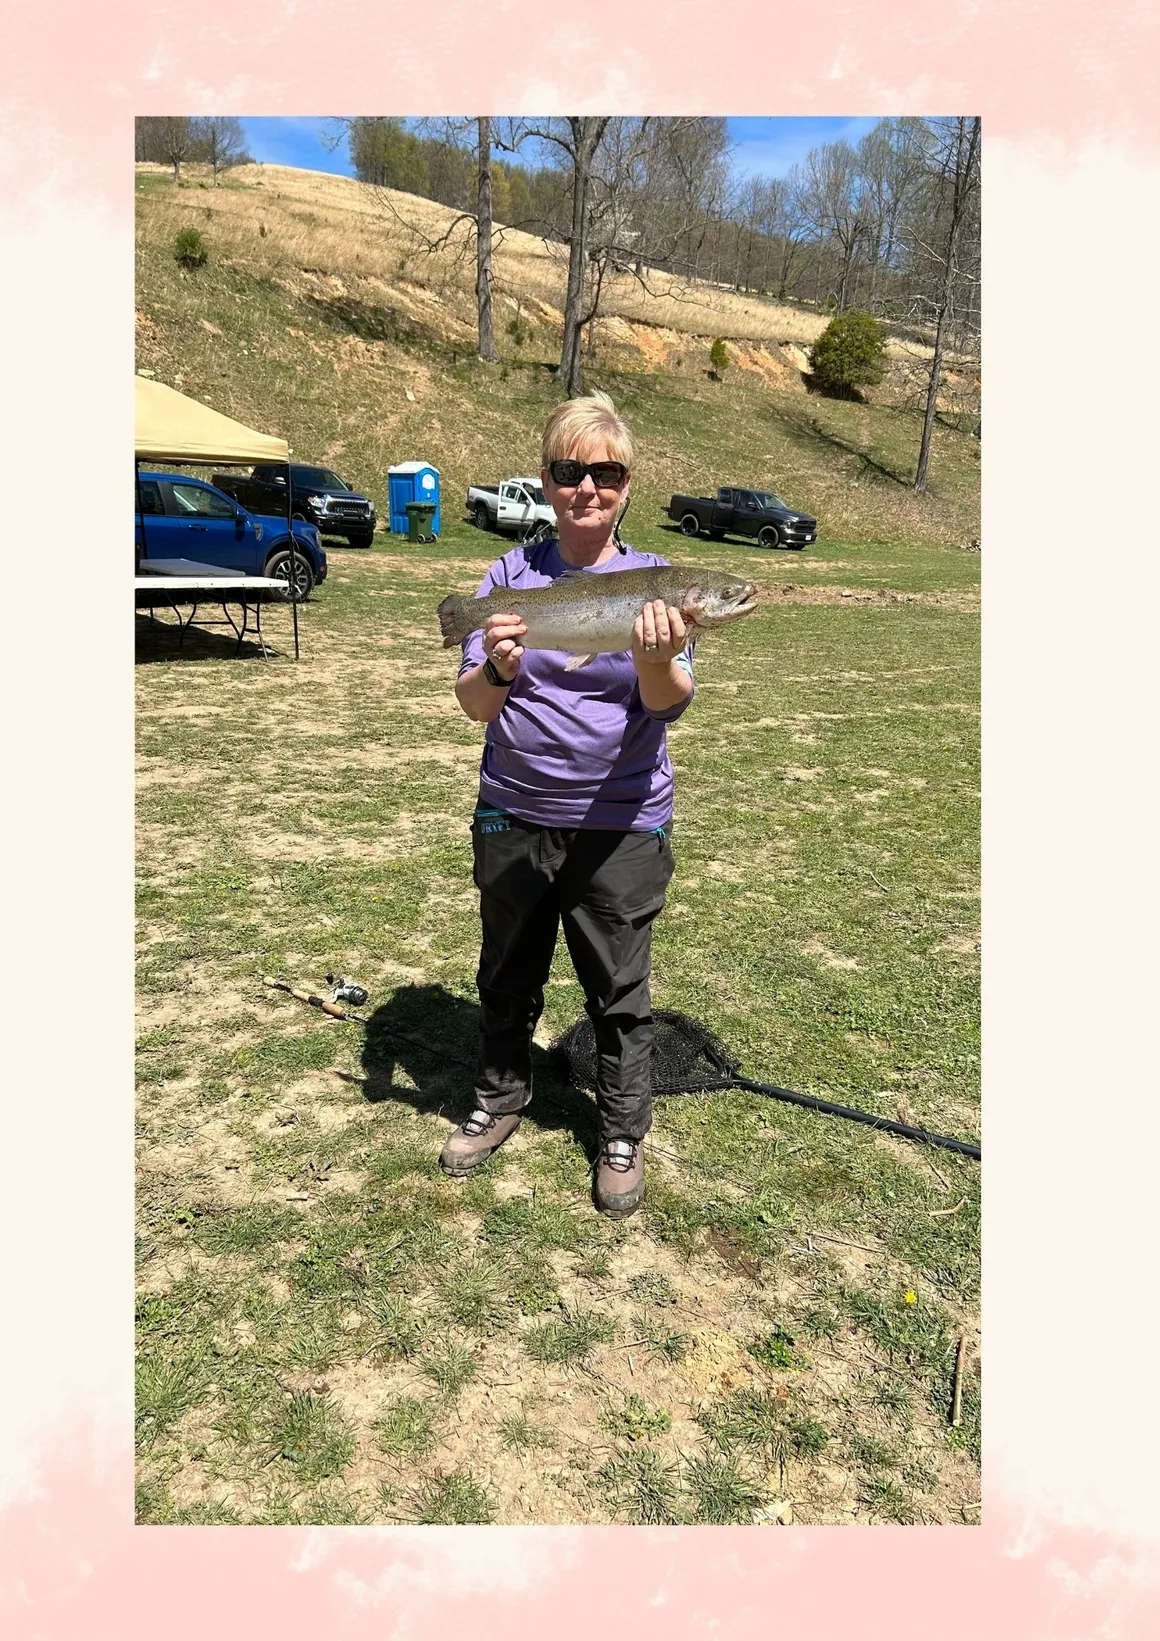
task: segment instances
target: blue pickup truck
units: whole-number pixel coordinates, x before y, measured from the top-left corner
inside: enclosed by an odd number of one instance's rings
[[[316,525],[304,521],[294,520],[294,585],[290,594],[291,559],[286,517],[251,513],[212,485],[188,475],[144,471],[140,473],[140,509],[136,525],[137,558],[182,558],[254,575],[265,575],[287,581],[287,596],[302,601],[327,575],[327,560]],[[144,541],[142,537],[142,513],[144,517]]]

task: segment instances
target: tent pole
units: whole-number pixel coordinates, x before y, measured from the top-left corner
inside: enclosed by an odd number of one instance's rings
[[[140,476],[140,457],[135,455],[135,480],[138,510],[141,528],[142,546],[142,557],[148,557],[147,541]]]
[[[295,661],[299,660],[299,629],[297,599],[294,595],[296,572],[296,552],[293,526],[292,481],[291,466],[287,460],[286,469],[286,494],[287,522],[290,545],[290,562],[289,566],[294,640],[294,649]]]

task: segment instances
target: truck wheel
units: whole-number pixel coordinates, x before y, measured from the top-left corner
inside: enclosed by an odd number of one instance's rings
[[[294,579],[291,591],[291,553],[287,550],[281,550],[272,554],[265,567],[265,575],[288,583],[286,592],[279,595],[284,601],[302,602],[307,598],[314,585],[314,578],[309,562],[303,554],[296,552],[294,556]]]
[[[694,537],[700,534],[701,526],[700,521],[695,513],[687,512],[681,517],[679,526],[682,533],[687,536]]]
[[[772,525],[766,525],[758,532],[757,543],[761,548],[776,549],[781,545],[781,538],[777,527]]]
[[[350,548],[366,549],[372,547],[374,536],[374,528],[350,533],[347,538]]]
[[[473,515],[475,526],[484,531],[491,529],[491,516],[486,503],[481,501],[475,504]]]

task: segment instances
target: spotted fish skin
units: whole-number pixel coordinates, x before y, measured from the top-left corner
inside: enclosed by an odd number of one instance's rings
[[[471,632],[483,627],[492,614],[516,614],[528,629],[519,641],[523,648],[561,651],[584,657],[627,650],[632,647],[633,627],[645,604],[658,599],[680,609],[688,627],[704,630],[743,617],[756,607],[756,589],[747,581],[722,572],[673,565],[600,573],[572,570],[545,587],[529,589],[497,589],[482,599],[452,595],[440,602],[438,612],[445,649],[461,644]]]

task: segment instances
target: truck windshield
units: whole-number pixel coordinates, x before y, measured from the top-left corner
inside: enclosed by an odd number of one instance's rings
[[[317,467],[296,467],[292,469],[294,479],[301,484],[339,491],[347,491],[351,488],[330,470]]]
[[[330,468],[290,468],[290,473],[294,474],[294,484],[314,484],[322,491],[348,491],[350,484],[343,484],[337,473],[331,473]],[[254,473],[254,478],[258,478],[258,474]]]

